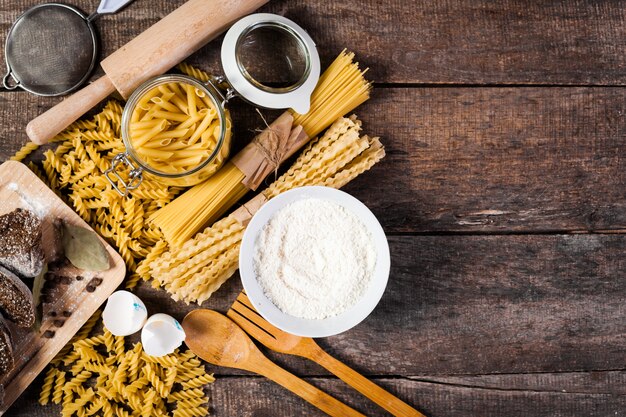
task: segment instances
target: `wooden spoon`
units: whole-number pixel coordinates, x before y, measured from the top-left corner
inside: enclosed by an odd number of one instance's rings
[[[186,335],[185,343],[197,356],[210,363],[215,365],[240,369],[256,373],[264,376],[296,394],[329,415],[337,417],[365,417],[364,415],[342,403],[273,363],[261,353],[251,340],[240,327],[227,317],[215,311],[204,309],[197,309],[187,314],[183,321],[182,325]]]
[[[227,313],[227,315],[249,335],[270,349],[278,352],[295,355],[307,358],[319,364],[396,417],[425,417],[424,415],[409,405],[331,356],[319,347],[312,338],[300,337],[285,332],[272,325],[257,312],[245,293],[241,292]]]

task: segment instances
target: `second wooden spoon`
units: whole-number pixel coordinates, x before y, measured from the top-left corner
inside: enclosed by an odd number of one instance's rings
[[[272,362],[263,355],[240,327],[227,317],[215,311],[204,309],[198,309],[189,313],[184,319],[182,325],[186,335],[185,343],[197,356],[210,363],[215,365],[240,369],[256,373],[264,376],[296,394],[329,415],[336,417],[365,417],[363,414],[344,404],[285,370]]]

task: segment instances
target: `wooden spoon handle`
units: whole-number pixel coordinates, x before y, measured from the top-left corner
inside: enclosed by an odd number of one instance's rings
[[[296,394],[329,415],[335,417],[365,417],[364,415],[334,398],[301,379],[287,371],[265,358],[265,360],[257,362],[257,366],[253,371],[264,376]]]
[[[310,359],[322,366],[349,385],[396,417],[425,417],[423,414],[379,386],[375,384],[357,372],[338,360],[331,356],[316,345],[315,353]]]
[[[86,112],[92,108],[116,90],[108,76],[104,75],[99,79],[80,90],[48,110],[28,123],[26,130],[28,136],[35,144],[42,145],[48,143],[53,137],[79,118]]]

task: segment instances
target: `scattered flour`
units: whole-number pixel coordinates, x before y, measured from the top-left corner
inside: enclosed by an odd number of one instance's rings
[[[48,207],[50,206],[51,202],[44,197],[42,201],[41,197],[37,194],[38,195],[31,195],[23,192],[18,184],[13,182],[11,182],[6,185],[7,189],[15,193],[20,199],[23,204],[20,204],[20,207],[28,209],[36,213],[38,217],[43,218],[47,215],[49,211]],[[0,211],[4,211],[4,206]],[[11,210],[15,208],[16,207],[11,207]],[[0,206],[2,206],[1,202]]]
[[[372,278],[376,262],[376,254],[372,236],[365,226],[355,215],[336,203],[320,199],[308,198],[291,203],[278,211],[262,229],[255,243],[254,267],[257,278],[267,297],[284,313],[307,319],[321,319],[341,314],[358,302],[365,292]]]

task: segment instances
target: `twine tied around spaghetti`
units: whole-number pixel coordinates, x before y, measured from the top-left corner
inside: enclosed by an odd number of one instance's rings
[[[269,125],[263,117],[262,118],[266,126],[248,145],[230,161],[243,173],[245,177],[241,184],[254,191],[273,170],[276,176],[280,165],[309,140],[301,125],[293,126],[294,119],[292,114],[286,111]]]
[[[258,128],[254,130],[257,134],[253,140],[253,142],[257,142],[259,149],[271,166],[273,165],[274,177],[275,181],[278,177],[278,170],[283,159],[287,145],[287,140],[281,140],[278,130],[270,125],[259,109],[255,108],[256,111],[267,128],[263,129]],[[261,139],[264,132],[267,134],[268,140],[265,145]],[[273,143],[277,144],[276,149],[268,149],[267,144],[271,144]]]

